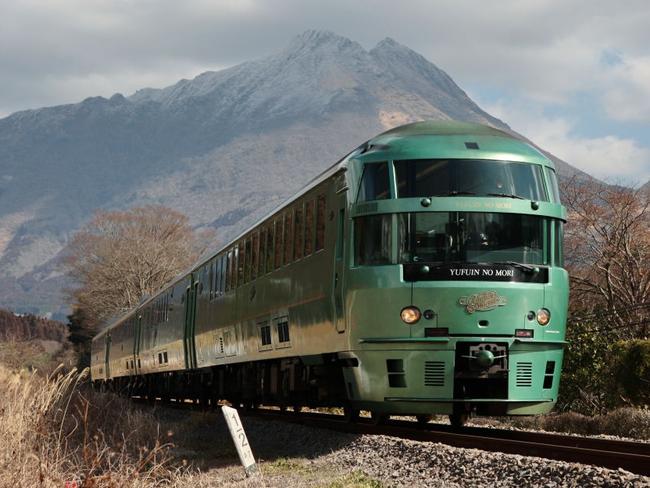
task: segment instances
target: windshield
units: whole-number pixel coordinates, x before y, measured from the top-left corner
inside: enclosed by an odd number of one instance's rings
[[[417,263],[441,264],[448,263],[499,263],[514,262],[523,264],[548,265],[552,248],[550,226],[553,220],[538,216],[503,213],[457,212],[420,212],[410,213],[370,215],[354,218],[355,265],[377,265]],[[560,256],[560,251],[556,249],[556,255]],[[556,243],[557,248],[562,243]]]
[[[549,246],[544,244],[544,236],[549,234],[544,229],[545,219],[537,216],[499,213],[455,212],[434,212],[430,213],[418,213],[398,214],[398,263],[426,262],[439,263],[452,262],[501,262],[512,261],[525,264],[548,264],[547,254]]]
[[[549,201],[543,183],[542,167],[534,164],[485,160],[408,160],[394,162],[398,194],[398,198],[468,195],[520,198],[538,201]]]

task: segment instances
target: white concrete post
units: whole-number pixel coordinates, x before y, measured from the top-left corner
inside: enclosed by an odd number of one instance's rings
[[[241,462],[245,470],[247,476],[252,476],[259,473],[258,467],[256,463],[246,435],[237,410],[227,406],[222,406],[221,408],[237,451]]]

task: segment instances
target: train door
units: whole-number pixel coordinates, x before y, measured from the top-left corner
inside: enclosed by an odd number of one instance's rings
[[[191,274],[189,284],[186,289],[185,296],[184,344],[185,364],[185,369],[195,369],[197,365],[195,337],[196,307],[196,297],[198,289],[198,283],[195,279],[194,274]]]
[[[111,338],[110,333],[106,333],[108,334],[105,334],[105,356],[104,360],[105,364],[105,372],[106,370],[105,378],[108,379],[110,378],[110,352]]]
[[[332,298],[333,317],[336,329],[340,334],[346,329],[344,288],[346,251],[345,241],[347,206],[347,186],[345,186],[345,175],[340,175],[336,184],[337,191],[334,200],[333,211],[335,215],[336,237],[334,255]]]

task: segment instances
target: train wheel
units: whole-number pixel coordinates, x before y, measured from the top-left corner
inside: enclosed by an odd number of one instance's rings
[[[375,411],[371,411],[371,421],[372,425],[378,425],[385,424],[388,419],[389,419],[389,415],[381,413]]]
[[[423,425],[429,423],[433,418],[433,416],[428,414],[423,414],[421,415],[417,415],[416,417],[417,423]]]
[[[466,412],[453,412],[449,417],[450,423],[453,428],[459,428],[463,427],[469,418],[469,414]]]
[[[343,410],[343,415],[346,422],[354,422],[358,421],[359,417],[360,411],[349,406],[345,406]]]

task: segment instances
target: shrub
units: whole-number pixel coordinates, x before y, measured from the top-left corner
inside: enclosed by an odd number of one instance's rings
[[[66,482],[76,481],[79,485],[96,487],[133,486],[148,486],[174,480],[178,473],[171,467],[167,445],[161,443],[156,422],[152,415],[139,411],[125,400],[92,392],[81,386],[85,373],[72,372],[65,374],[54,374],[46,378],[23,372],[13,372],[0,365],[0,442],[4,448],[0,451],[0,486],[65,486]]]
[[[621,341],[615,344],[613,350],[613,355],[615,363],[613,379],[614,378],[618,392],[628,401],[634,405],[650,405],[650,340],[638,340]]]

